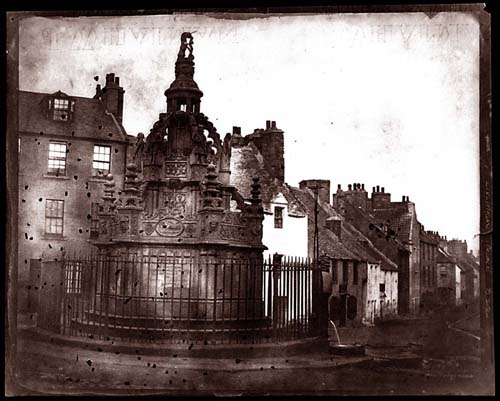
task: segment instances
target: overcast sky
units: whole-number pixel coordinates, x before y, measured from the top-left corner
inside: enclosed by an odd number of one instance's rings
[[[20,24],[20,90],[52,93],[61,90],[70,95],[91,97],[95,94],[96,75],[103,84],[106,73],[115,72],[125,90],[124,125],[129,134],[147,133],[159,114],[166,110],[164,93],[174,78],[174,67],[182,31],[194,32],[195,78],[204,95],[201,108],[223,136],[233,125],[241,126],[243,135],[265,126],[265,120],[274,120],[285,133],[286,182],[295,186],[302,179],[316,178],[330,179],[333,192],[338,184],[363,183],[368,190],[377,185],[383,186],[397,202],[404,194],[416,203],[418,218],[428,230],[438,231],[443,235],[464,239],[476,250],[479,242],[473,236],[479,232],[479,25],[472,15],[457,13],[439,13],[431,19],[422,13],[407,14],[338,14],[226,18],[201,15],[59,18],[28,18]]]

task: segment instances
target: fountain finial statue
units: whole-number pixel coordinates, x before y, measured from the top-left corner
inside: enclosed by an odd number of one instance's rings
[[[178,59],[186,59],[192,60],[194,57],[192,53],[193,53],[193,37],[191,33],[189,32],[183,32],[181,35],[181,44],[178,55]],[[186,51],[188,51],[189,52],[187,56],[186,55]]]

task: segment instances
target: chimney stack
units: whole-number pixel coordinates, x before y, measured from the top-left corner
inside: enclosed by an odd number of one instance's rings
[[[113,114],[116,119],[121,123],[123,119],[123,113],[124,89],[120,86],[119,81],[119,77],[115,77],[115,73],[110,73],[106,75],[106,83],[105,87],[100,90],[100,96],[98,96],[104,105],[107,111]],[[98,86],[98,90],[101,88]]]
[[[234,127],[233,125],[232,130],[233,135],[241,135],[241,127],[235,126]]]

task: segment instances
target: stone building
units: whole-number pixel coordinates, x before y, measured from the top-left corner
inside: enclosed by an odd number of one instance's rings
[[[468,246],[466,241],[457,239],[447,240],[446,237],[441,238],[440,245],[449,255],[453,257],[462,272],[461,276],[462,298],[464,304],[471,304],[477,301],[479,294],[479,264],[476,258],[471,251],[468,251]]]
[[[232,153],[231,160],[231,184],[236,186],[246,199],[250,199],[251,195],[249,190],[252,176],[260,176],[262,199],[264,214],[263,244],[268,248],[264,253],[267,259],[275,253],[291,256],[304,258],[309,256],[307,239],[308,217],[303,207],[294,195],[294,189],[285,182],[284,137],[283,131],[277,128],[275,121],[266,121],[266,129],[255,129],[253,133],[242,136],[240,127],[233,127],[233,134],[231,140]]]
[[[117,184],[122,186],[125,170],[128,144],[127,135],[122,123],[124,92],[115,74],[107,74],[104,87],[98,86],[94,97],[73,96],[59,91],[52,93],[19,92],[19,277],[18,306],[21,311],[32,309],[40,288],[44,283],[39,282],[40,261],[61,258],[63,252],[84,252],[90,249],[89,239],[92,228],[92,204],[98,203],[103,195],[104,177],[109,173],[115,175]]]
[[[455,258],[449,254],[443,249],[440,246],[437,251],[436,264],[437,262],[437,302],[441,305],[454,305],[458,306],[462,304],[462,278],[465,277],[465,273],[462,267],[457,263]]]
[[[330,181],[317,179],[302,180],[297,188],[286,183],[284,179],[285,169],[283,131],[278,129],[274,121],[266,121],[266,129],[255,129],[253,134],[242,136],[239,127],[233,127],[231,169],[231,182],[248,198],[249,177],[257,175],[261,176],[263,205],[265,215],[263,231],[263,244],[269,248],[268,256],[278,253],[295,256],[307,256],[314,260],[314,240],[316,192],[318,196],[318,227],[319,249],[323,265],[332,275],[332,294],[331,316],[339,324],[372,324],[376,319],[388,318],[397,314],[398,292],[398,274],[397,265],[374,247],[366,237],[342,219],[330,204]]]
[[[346,325],[373,324],[376,320],[391,318],[397,314],[398,306],[398,269],[397,265],[376,248],[369,238],[342,217],[328,202],[329,194],[326,190],[322,195],[319,190],[316,198],[316,189],[319,182],[324,188],[329,188],[329,180],[303,180],[301,183],[302,189],[295,190],[296,196],[304,206],[308,213],[309,221],[308,237],[310,257],[314,256],[314,242],[316,199],[318,203],[317,225],[319,252],[324,264],[330,271],[332,279],[332,286],[330,311],[332,319],[341,326]]]
[[[425,310],[430,310],[438,304],[438,296],[437,292],[438,286],[438,277],[437,260],[440,236],[437,232],[429,231],[425,231],[423,225],[421,225],[420,238],[420,260],[421,282],[421,307]]]
[[[420,305],[420,242],[419,238],[420,230],[417,219],[415,205],[404,195],[401,202],[392,202],[390,193],[385,192],[385,188],[378,186],[372,189],[371,198],[365,189],[363,184],[355,183],[348,186],[346,191],[338,184],[337,192],[333,194],[332,205],[345,219],[353,225],[372,241],[375,247],[379,250],[398,266],[398,309],[400,314],[411,313],[417,313]]]

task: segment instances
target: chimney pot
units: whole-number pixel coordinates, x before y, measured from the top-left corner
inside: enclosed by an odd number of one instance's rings
[[[377,185],[376,190],[376,192],[379,192],[380,191],[380,187],[381,186]]]
[[[341,190],[341,184],[338,184],[338,190]]]
[[[364,189],[365,191],[364,184],[361,184],[361,188],[364,192]]]
[[[270,129],[271,127],[271,122],[270,120],[266,120],[266,129]]]
[[[240,135],[241,133],[241,127],[235,126],[232,127],[233,136],[234,134],[236,135]]]
[[[375,192],[376,188],[377,187],[372,187],[372,192]]]
[[[119,86],[119,80],[120,78],[119,77],[115,77],[115,81],[114,79],[115,84]]]
[[[271,121],[271,128],[274,128],[275,130],[276,126],[276,121]]]
[[[348,186],[348,190],[351,191],[352,190],[352,186],[350,183]]]
[[[385,192],[385,188],[383,186],[381,189],[382,194],[383,193]]]

